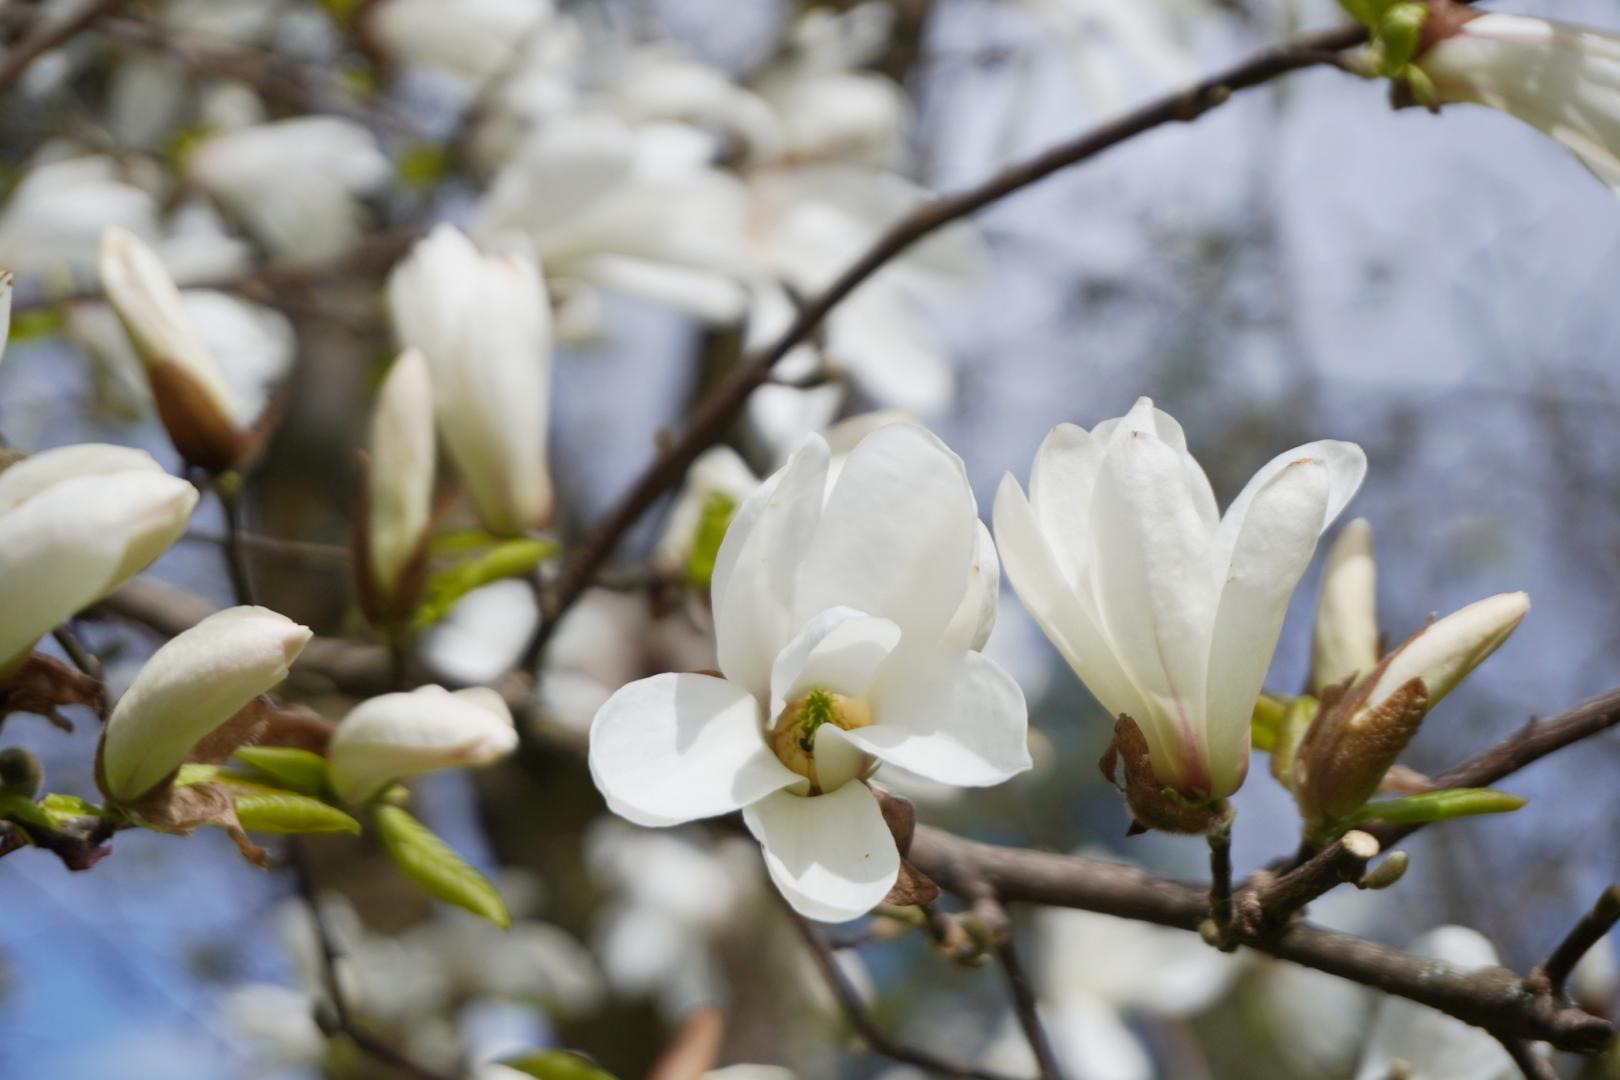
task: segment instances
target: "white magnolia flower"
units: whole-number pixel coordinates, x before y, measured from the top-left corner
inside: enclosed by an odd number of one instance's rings
[[[711,592],[721,676],[664,673],[623,687],[602,707],[592,726],[589,758],[594,780],[614,811],[640,825],[665,826],[739,810],[762,847],[770,875],[795,909],[811,917],[844,921],[866,912],[889,892],[899,871],[900,856],[865,778],[875,759],[943,782],[967,787],[996,784],[1030,767],[1023,696],[1009,676],[948,630],[969,589],[979,537],[976,507],[960,460],[924,429],[897,423],[874,432],[857,447],[829,492],[827,444],[814,436],[736,514],[717,557]]]
[[[1562,144],[1610,188],[1620,192],[1620,35],[1527,16],[1459,11],[1446,13],[1449,31],[1413,62],[1431,84],[1438,103],[1478,103],[1500,110],[1534,126]]]
[[[453,692],[429,684],[413,691],[380,695],[357,705],[338,725],[327,748],[332,782],[337,795],[351,802],[362,803],[394,780],[446,768],[491,763],[515,750],[518,739],[510,711],[499,694],[482,686]]]
[[[429,627],[419,640],[418,653],[428,667],[446,681],[458,685],[493,684],[519,662],[540,620],[531,582],[508,578],[474,589],[455,602],[445,616]],[[608,651],[612,653],[634,638],[627,636],[616,639]],[[548,657],[556,652],[556,637],[547,651]],[[542,696],[550,689],[545,680],[541,683]]]
[[[678,123],[653,123],[634,127],[608,113],[578,112],[553,118],[536,130],[495,177],[475,222],[474,235],[487,240],[515,231],[530,237],[549,274],[560,281],[642,297],[715,321],[736,320],[743,308],[744,292],[738,281],[748,267],[744,226],[746,196],[739,182],[709,164],[715,148],[711,136]]]
[[[260,124],[212,136],[199,143],[184,164],[187,178],[224,204],[275,255],[301,259],[318,259],[335,255],[351,247],[361,236],[365,217],[359,198],[380,188],[392,177],[392,167],[365,126],[334,116],[306,116]]]
[[[103,231],[116,226],[147,236],[157,235],[157,210],[152,196],[126,179],[118,161],[106,156],[82,156],[35,165],[25,173],[0,211],[0,264],[28,277],[52,281],[64,274],[92,274]]]
[[[1521,1074],[1500,1042],[1487,1032],[1427,1007],[1390,994],[1382,998],[1366,1040],[1355,1080],[1382,1080],[1393,1075],[1416,1080],[1437,1080],[1466,1077],[1475,1080],[1500,1080]],[[1415,940],[1410,951],[1468,969],[1498,965],[1498,957],[1492,944],[1476,931],[1458,926],[1442,926]]]
[[[1318,538],[1360,486],[1366,458],[1354,443],[1313,442],[1281,454],[1260,470],[1221,517],[1205,473],[1189,452],[1177,422],[1143,397],[1127,416],[1100,424],[1090,432],[1067,423],[1054,429],[1038,451],[1031,474],[1029,499],[1010,475],[1003,479],[995,505],[996,536],[1005,567],[1024,605],[1109,714],[1130,716],[1146,738],[1157,781],[1198,802],[1225,798],[1240,786],[1248,769],[1250,718],[1278,639],[1290,596],[1312,557]]]
[[[1042,909],[1036,924],[1036,987],[1042,1015],[1064,1074],[1077,1080],[1149,1080],[1156,1075],[1151,1054],[1128,1024],[1133,1017],[1176,1019],[1195,1015],[1212,1005],[1229,989],[1242,964],[1235,956],[1213,950],[1194,934],[1132,920],[1070,909]],[[1006,1071],[1023,1072],[1033,1068],[1027,1042],[1013,1017],[1008,1017],[985,1062]]]
[[[398,592],[404,575],[417,559],[431,522],[435,459],[433,388],[426,361],[419,351],[409,348],[396,360],[382,384],[372,416],[366,505],[368,517],[366,532],[371,583],[386,601]]]
[[[120,698],[106,726],[102,757],[102,781],[108,794],[119,801],[135,800],[153,788],[182,764],[194,746],[259,696],[282,682],[312,633],[308,628],[264,607],[240,606],[217,612],[165,643],[142,667],[127,691]]]
[[[1371,672],[1379,658],[1379,630],[1376,615],[1376,567],[1373,555],[1370,524],[1360,517],[1347,524],[1331,546],[1324,561],[1321,586],[1313,631],[1311,689],[1318,697],[1327,688]]]
[[[430,370],[440,433],[467,486],[474,509],[487,530],[502,535],[518,534],[544,525],[552,510],[552,491],[546,456],[552,341],[545,285],[535,260],[519,254],[484,255],[456,228],[441,224],[392,270],[388,287],[395,332],[403,345],[420,350]]]
[[[0,673],[22,659],[43,634],[145,568],[181,537],[198,497],[194,486],[165,472],[148,454],[127,448],[92,444],[41,452],[0,471]]]

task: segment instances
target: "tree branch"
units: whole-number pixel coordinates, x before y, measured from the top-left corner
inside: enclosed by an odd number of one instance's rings
[[[0,92],[9,91],[35,61],[44,54],[66,43],[112,13],[123,4],[125,0],[97,0],[72,17],[59,22],[47,22],[37,26],[34,31],[0,60]]]
[[[936,1056],[930,1052],[896,1043],[876,1025],[868,1014],[857,992],[839,967],[830,949],[815,926],[797,913],[790,910],[789,914],[809,949],[816,964],[852,1026],[874,1053],[892,1060],[913,1065],[939,1075],[977,1080],[1010,1080],[1002,1074]]]
[[[1256,934],[1240,925],[1233,928],[1239,942],[1259,951],[1427,1005],[1506,1039],[1545,1041],[1558,1048],[1583,1053],[1600,1051],[1614,1036],[1609,1022],[1549,996],[1531,993],[1517,975],[1503,968],[1463,969],[1350,936],[1296,922],[1272,934]],[[1136,868],[1094,859],[1007,848],[966,840],[927,826],[918,826],[908,857],[917,867],[944,887],[957,891],[965,880],[983,879],[1005,900],[1083,909],[1193,931],[1208,917],[1208,897],[1200,888],[1161,879]]]
[[[1556,996],[1562,996],[1568,978],[1583,956],[1601,941],[1604,936],[1620,921],[1620,883],[1606,888],[1593,907],[1576,925],[1554,950],[1547,960],[1532,974],[1532,978],[1544,979],[1547,991]]]
[[[604,521],[575,548],[555,591],[545,616],[524,658],[531,670],[563,613],[573,605],[624,536],[668,489],[674,488],[697,455],[721,439],[740,414],[751,392],[766,381],[774,365],[810,336],[833,309],[886,264],[929,235],[1059,171],[1096,156],[1136,136],[1166,124],[1193,121],[1240,91],[1263,84],[1284,73],[1322,64],[1325,58],[1365,41],[1365,33],[1358,25],[1303,36],[1268,50],[1200,82],[1152,101],[1122,116],[1000,172],[973,188],[929,201],[896,223],[822,292],[806,300],[790,327],[768,348],[752,357],[699,403],[684,434],[660,454]]]

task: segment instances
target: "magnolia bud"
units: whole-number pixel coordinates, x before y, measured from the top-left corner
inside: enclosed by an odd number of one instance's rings
[[[1319,697],[1327,687],[1370,672],[1377,664],[1379,633],[1376,618],[1375,590],[1376,572],[1372,549],[1370,524],[1360,517],[1347,524],[1329,550],[1325,560],[1313,634],[1311,692]]]
[[[114,226],[102,234],[99,268],[103,288],[145,370],[159,415],[177,450],[187,462],[212,472],[227,471],[246,455],[249,443],[240,429],[233,398],[216,360],[204,345],[183,310],[180,293],[158,256],[134,235]]]
[[[43,783],[43,769],[37,758],[24,747],[12,746],[0,751],[0,791],[17,794],[31,800],[36,797]]]
[[[1455,687],[1462,679],[1500,646],[1523,619],[1530,607],[1527,593],[1516,592],[1494,596],[1474,603],[1426,627],[1397,650],[1381,673],[1370,695],[1369,704],[1374,707],[1408,680],[1421,679],[1431,708]]]
[[[100,763],[100,781],[108,796],[123,803],[133,801],[156,787],[185,761],[194,746],[287,676],[292,663],[312,635],[310,630],[267,608],[242,605],[215,613],[161,646],[143,666],[114,709],[105,730]]]
[[[115,447],[90,445],[51,450],[22,460],[0,473],[0,640],[0,673],[15,667],[43,634],[146,567],[179,538],[199,497],[193,485],[163,472],[147,454]]]
[[[1431,708],[1507,638],[1528,610],[1528,597],[1515,592],[1476,602],[1416,633],[1351,688],[1329,687],[1324,693],[1319,714],[1298,748],[1293,767],[1293,787],[1304,817],[1317,822],[1345,817],[1361,807],[1374,793]]]
[[[369,564],[370,584],[378,592],[379,608],[391,610],[397,600],[411,592],[406,580],[419,563],[432,513],[435,453],[432,385],[426,360],[413,348],[400,355],[384,381],[372,416],[369,466],[366,491],[366,559]]]
[[[338,726],[328,747],[331,781],[338,795],[353,803],[363,802],[395,780],[448,767],[485,764],[501,758],[517,748],[518,738],[509,709],[496,691],[481,687],[452,692],[431,684],[410,692],[393,693],[371,698],[353,709]]]
[[[438,226],[391,273],[388,290],[397,335],[403,345],[421,350],[431,373],[439,430],[465,482],[473,507],[484,527],[497,535],[515,535],[542,526],[550,517],[553,498],[546,458],[551,357],[551,325],[546,288],[534,259],[520,255],[484,255],[455,227]]]

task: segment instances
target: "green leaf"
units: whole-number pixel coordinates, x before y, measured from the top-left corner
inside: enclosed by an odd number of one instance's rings
[[[16,312],[10,324],[9,340],[14,345],[30,340],[54,336],[62,332],[65,325],[65,320],[60,310],[53,308],[36,308],[31,310]]]
[[[48,829],[54,828],[55,824],[48,813],[30,798],[18,792],[0,790],[0,818],[8,819],[25,827],[31,825]]]
[[[541,562],[557,553],[559,546],[555,541],[520,538],[502,541],[474,558],[434,572],[428,579],[424,600],[413,619],[414,629],[422,630],[441,619],[455,602],[472,590],[501,579],[526,576]]]
[[[245,746],[236,749],[233,756],[263,778],[262,782],[271,786],[311,796],[321,797],[329,791],[327,759],[318,754],[298,748]]]
[[[435,898],[460,907],[505,929],[511,921],[506,905],[491,883],[463,860],[441,839],[402,808],[387,805],[375,808],[375,821],[378,832],[389,855],[407,876]]]
[[[581,1054],[563,1050],[550,1050],[537,1052],[503,1060],[500,1064],[538,1080],[617,1080],[613,1075]]]
[[[104,816],[100,808],[77,796],[50,793],[43,796],[38,803],[40,808],[58,828],[77,820],[87,817],[100,817]]]
[[[294,834],[343,832],[359,835],[361,824],[347,813],[316,798],[268,786],[231,781],[226,784],[234,805],[238,821],[244,830],[263,833]]]
[[[1526,805],[1526,800],[1518,796],[1486,788],[1464,788],[1436,791],[1395,799],[1368,803],[1349,818],[1346,825],[1353,826],[1369,820],[1377,820],[1400,824],[1421,824],[1480,815],[1513,812]]]

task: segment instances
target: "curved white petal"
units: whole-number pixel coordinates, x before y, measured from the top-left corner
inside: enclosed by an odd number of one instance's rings
[[[987,526],[980,520],[976,525],[976,544],[974,560],[970,568],[968,584],[957,610],[947,625],[939,641],[944,646],[978,651],[983,649],[993,630],[999,605],[1000,581],[1000,563],[993,539]]]
[[[1318,696],[1328,687],[1371,671],[1378,661],[1379,635],[1376,613],[1376,572],[1370,524],[1364,519],[1359,517],[1345,525],[1326,554],[1313,630],[1311,689]]]
[[[1114,655],[1113,647],[1102,630],[1093,605],[1084,602],[1070,588],[1015,477],[1005,475],[998,491],[993,514],[997,541],[1006,573],[1025,607],[1076,674],[1112,717],[1123,713],[1134,718],[1150,716],[1146,703]]]
[[[439,769],[493,762],[516,749],[518,738],[509,709],[498,693],[480,686],[453,692],[433,684],[412,691],[379,695],[356,706],[336,727],[328,751],[332,784],[338,795],[349,802],[361,803],[393,781]]]
[[[420,548],[431,521],[435,458],[432,379],[425,359],[418,350],[408,349],[396,360],[384,381],[371,420],[371,458],[367,481],[367,534],[371,572],[376,586],[388,597],[400,583],[400,576]]]
[[[0,633],[0,670],[27,651],[44,633],[146,567],[173,544],[184,531],[198,497],[196,488],[180,478],[145,469],[123,473],[78,476],[62,480],[0,515]]]
[[[965,593],[977,538],[975,505],[962,463],[936,436],[912,424],[891,424],[875,430],[855,447],[838,478],[798,570],[795,609],[800,621],[826,608],[844,605],[895,621],[908,639],[921,643],[937,642]]]
[[[1019,686],[998,664],[978,653],[931,646],[901,649],[885,664],[868,696],[873,718],[872,725],[843,733],[849,741],[885,761],[932,780],[959,786],[986,786],[999,783],[1032,767],[1027,744],[1028,711]]]
[[[766,743],[762,732],[759,702],[747,690],[725,680],[698,674],[662,674],[623,686],[598,711],[590,731],[589,763],[593,779],[615,813],[641,825],[661,826],[720,815],[748,805],[803,779],[780,763]]]
[[[1133,716],[1148,740],[1157,777],[1188,792],[1207,787],[1205,771],[1204,684],[1219,584],[1208,559],[1209,528],[1183,481],[1182,454],[1156,436],[1121,426],[1100,469],[1094,503],[1090,573],[1103,623],[1120,663],[1149,704],[1150,717]]]
[[[850,697],[864,697],[883,663],[900,641],[901,629],[889,620],[871,617],[849,608],[834,608],[815,616],[774,661],[771,674],[771,717],[775,717],[786,704],[813,690],[820,689]]]
[[[0,471],[0,515],[10,510],[27,499],[48,489],[59,482],[79,476],[105,475],[126,472],[163,472],[162,467],[151,455],[139,449],[99,443],[86,443],[65,446],[32,454]]]
[[[1205,702],[1209,763],[1216,798],[1235,792],[1247,772],[1251,715],[1279,637],[1293,590],[1312,559],[1331,491],[1328,468],[1311,460],[1300,460],[1278,472],[1249,502],[1226,572],[1213,631]]]
[[[123,800],[135,799],[158,784],[181,764],[194,746],[257,697],[282,682],[312,631],[265,607],[241,606],[217,612],[163,645],[148,660],[115,707],[107,723],[102,751],[102,779],[110,796]]]
[[[799,626],[791,621],[796,575],[801,557],[821,515],[830,453],[822,437],[812,434],[781,469],[737,510],[717,553],[711,583],[718,661],[727,678],[764,700],[769,696],[771,664]]]
[[[862,783],[847,783],[833,792],[813,797],[801,797],[778,791],[745,808],[744,819],[753,835],[761,842],[770,876],[794,910],[808,917],[829,922],[843,922],[862,916],[883,900],[899,875],[900,855],[873,793]]]
[[[1092,505],[1097,475],[1103,459],[1103,444],[1089,432],[1074,424],[1059,424],[1051,430],[1037,451],[1030,473],[1028,498],[1040,530],[1065,578],[1072,585],[1079,581],[1089,558],[1087,537],[1095,522]]]
[[[1516,592],[1496,595],[1471,604],[1427,627],[1393,657],[1369,696],[1368,705],[1373,708],[1407,681],[1419,677],[1425,685],[1430,709],[1445,696],[1475,667],[1499,648],[1528,612],[1530,604],[1526,593]]]
[[[1365,454],[1357,444],[1334,440],[1321,440],[1296,447],[1274,457],[1254,475],[1227,509],[1216,532],[1213,548],[1213,558],[1215,566],[1224,566],[1230,561],[1232,548],[1243,525],[1243,520],[1253,499],[1281,472],[1293,463],[1308,460],[1320,463],[1327,470],[1328,496],[1318,528],[1319,533],[1329,527],[1356,493],[1365,475],[1367,464]]]

